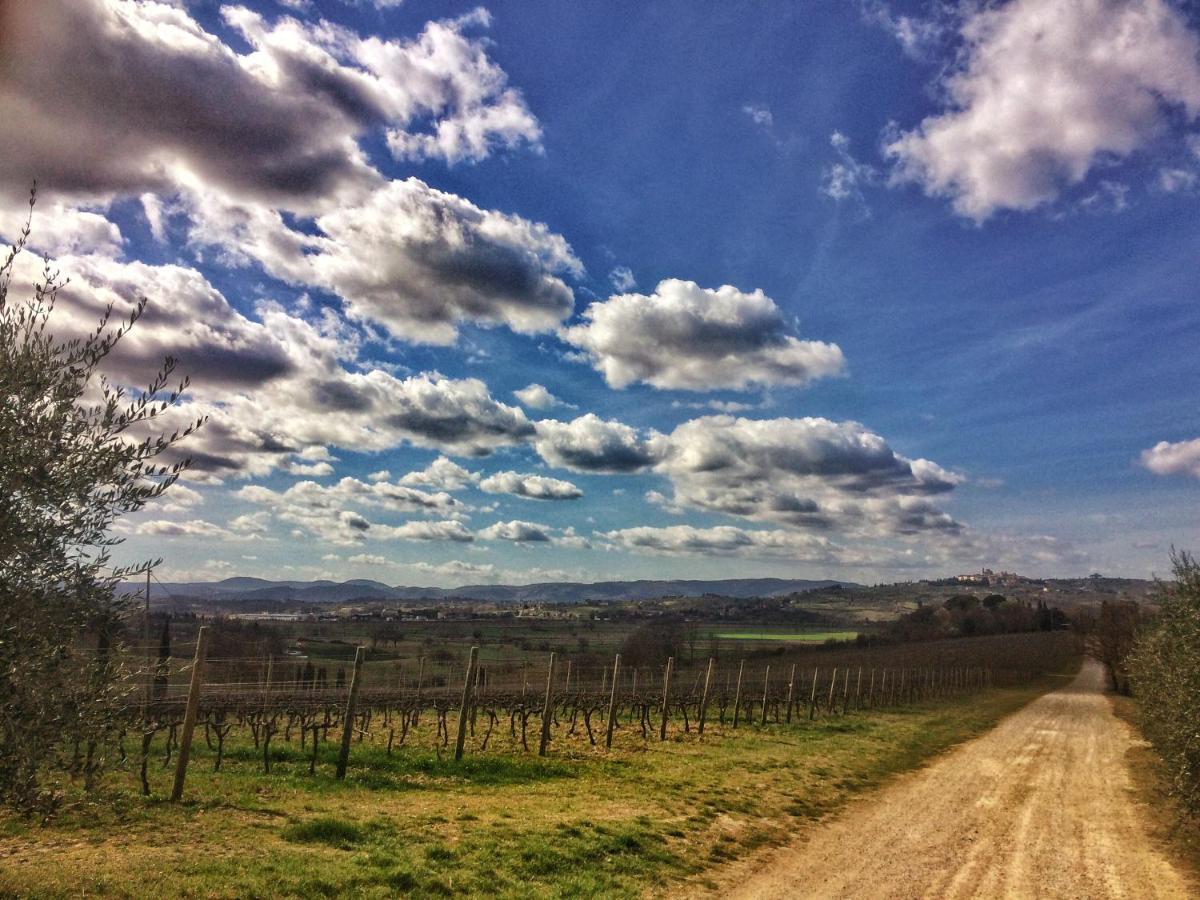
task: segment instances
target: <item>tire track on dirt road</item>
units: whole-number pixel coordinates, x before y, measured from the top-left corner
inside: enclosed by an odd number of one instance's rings
[[[1128,726],[1115,717],[1104,694],[1105,678],[1101,665],[1089,659],[1071,684],[1039,698],[982,736],[967,743],[823,823],[803,840],[723,872],[719,895],[742,898],[1088,898],[1184,898],[1200,895],[1148,838],[1133,790],[1125,753],[1139,740]]]

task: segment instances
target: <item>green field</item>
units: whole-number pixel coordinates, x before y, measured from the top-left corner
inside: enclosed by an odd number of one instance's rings
[[[354,748],[346,781],[333,780],[336,745],[323,745],[316,775],[308,775],[308,753],[280,739],[271,776],[262,774],[259,752],[241,736],[234,741],[218,774],[202,734],[197,735],[183,804],[165,802],[171,776],[158,741],[150,771],[153,797],[140,797],[131,763],[116,766],[100,794],[87,797],[75,785],[67,786],[68,804],[47,824],[0,813],[0,897],[136,897],[493,896],[501,898],[629,897],[708,887],[710,870],[762,847],[787,842],[863,791],[990,727],[1045,689],[1043,685],[998,689],[931,704],[763,727],[730,728],[714,722],[702,742],[673,722],[671,740],[644,742],[634,727],[622,722],[611,754],[576,739],[555,741],[547,759],[520,752],[502,728],[494,750],[470,753],[459,765],[434,745],[434,719],[426,716],[405,747],[387,755],[378,728]]]
[[[778,632],[760,631],[742,632],[712,632],[710,638],[720,640],[747,641],[762,641],[812,643],[823,643],[827,641],[847,641],[856,639],[859,633],[854,631],[787,632]]]

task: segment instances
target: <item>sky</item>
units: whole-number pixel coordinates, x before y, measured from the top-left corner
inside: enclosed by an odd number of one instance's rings
[[[276,0],[231,5],[200,0],[0,0],[0,240],[15,241],[38,181],[29,252],[18,260],[11,292],[29,292],[46,254],[66,278],[53,319],[62,336],[82,333],[109,302],[123,315],[143,296],[148,310],[109,362],[114,381],[144,386],[168,353],[191,381],[168,426],[208,417],[183,447],[193,466],[161,500],[118,524],[120,562],[161,557],[160,580],[365,578],[407,586],[649,578],[793,577],[893,582],[990,568],[1037,576],[1165,574],[1170,546],[1198,549],[1200,310],[1200,8],[1167,0],[1009,0],[1005,2],[607,3]]]

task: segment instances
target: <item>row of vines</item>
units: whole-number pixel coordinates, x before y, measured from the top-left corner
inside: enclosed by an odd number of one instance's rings
[[[480,658],[476,649],[463,661],[418,659],[371,662],[362,647],[353,665],[281,657],[208,659],[201,649],[190,662],[173,655],[132,666],[120,710],[119,757],[138,770],[143,793],[151,793],[149,769],[155,759],[177,768],[175,796],[180,793],[194,728],[209,749],[213,767],[220,772],[231,735],[254,750],[264,772],[269,774],[280,742],[307,755],[309,773],[316,775],[323,747],[339,746],[338,777],[343,776],[353,746],[366,741],[390,753],[413,744],[446,753],[551,752],[558,746],[608,748],[616,736],[635,741],[698,740],[746,727],[796,726],[821,718],[947,700],[990,687],[1015,685],[1065,667],[1077,653],[1075,641],[1066,634],[1029,634],[833,652],[805,651],[678,665],[673,658],[658,666],[625,667],[618,656],[606,664],[551,655],[520,660]]]

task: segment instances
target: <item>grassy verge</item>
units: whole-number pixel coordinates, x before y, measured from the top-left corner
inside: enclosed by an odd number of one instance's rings
[[[1147,742],[1133,747],[1126,755],[1135,789],[1139,797],[1144,818],[1151,838],[1175,864],[1189,876],[1194,886],[1200,884],[1200,832],[1195,822],[1184,819],[1182,808],[1170,794],[1169,785],[1163,762],[1152,745]],[[1137,702],[1129,697],[1110,695],[1115,714],[1140,734],[1139,712]]]
[[[281,742],[270,777],[262,774],[252,744],[234,744],[220,773],[211,772],[212,758],[198,734],[184,805],[163,802],[170,774],[158,759],[152,762],[155,796],[146,800],[135,791],[133,773],[116,772],[103,796],[75,803],[46,828],[0,817],[0,894],[220,897],[450,895],[475,894],[505,897],[630,897],[688,877],[704,883],[704,871],[761,847],[784,842],[849,799],[992,725],[1052,685],[992,691],[948,703],[785,726],[715,729],[702,745],[693,734],[648,746],[626,725],[610,755],[582,743],[562,742],[546,760],[505,750],[471,756],[458,766],[428,747],[432,734],[390,756],[368,742],[354,746],[350,776],[341,784],[332,779],[333,745],[324,746],[317,776],[308,776],[307,754]]]

